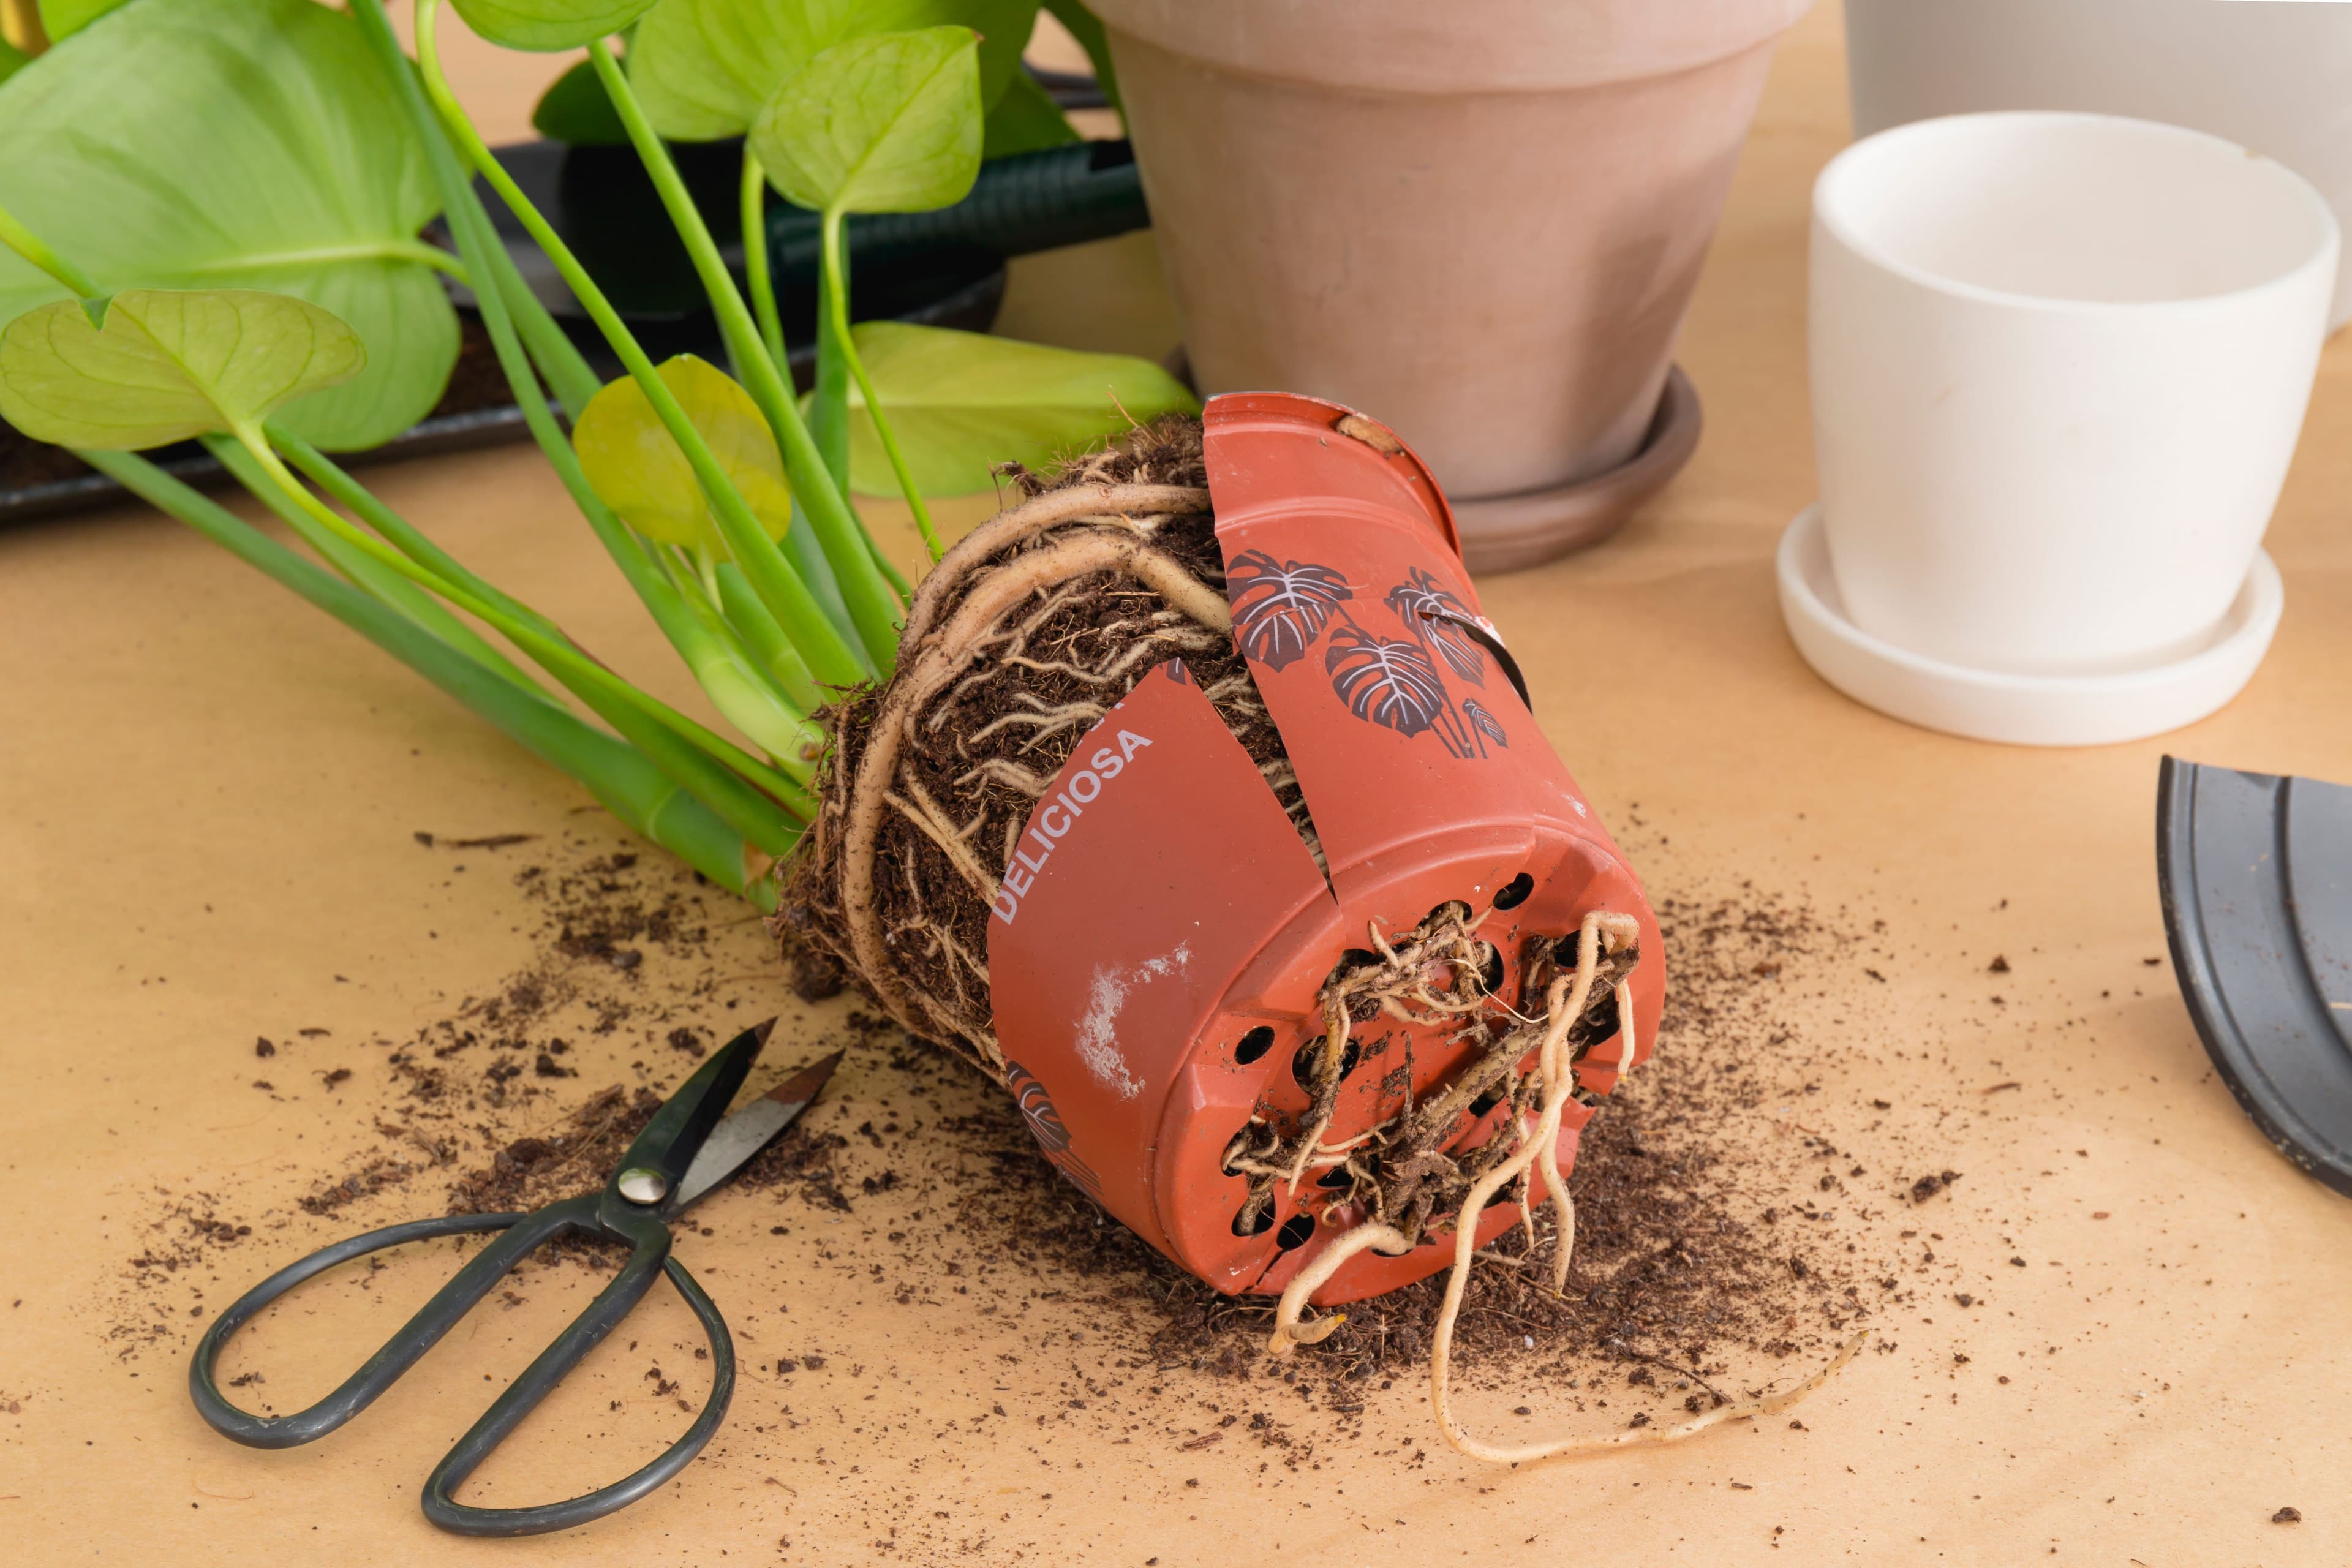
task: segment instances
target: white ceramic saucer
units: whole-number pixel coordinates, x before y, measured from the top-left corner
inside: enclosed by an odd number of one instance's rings
[[[2249,680],[2272,642],[2284,605],[2283,580],[2267,553],[2258,551],[2244,584],[2205,647],[2184,658],[2147,668],[2083,677],[2042,677],[1967,668],[1906,651],[1858,628],[1847,617],[1832,574],[1818,504],[1801,513],[1785,531],[1777,552],[1778,592],[1789,634],[1807,663],[1830,684],[1869,707],[1909,722],[1975,739],[2028,745],[2084,745],[2117,742],[2161,733],[2202,719],[2229,702]]]

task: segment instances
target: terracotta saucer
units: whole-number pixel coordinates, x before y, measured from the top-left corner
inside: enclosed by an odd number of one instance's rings
[[[1452,510],[1459,530],[1465,561],[1474,574],[1502,573],[1527,568],[1605,539],[1616,531],[1681,469],[1696,449],[1703,426],[1702,408],[1695,386],[1678,365],[1671,368],[1656,413],[1642,447],[1625,462],[1604,474],[1556,488],[1491,498],[1453,500]]]

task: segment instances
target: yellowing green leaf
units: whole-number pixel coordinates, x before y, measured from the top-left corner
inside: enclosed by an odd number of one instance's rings
[[[301,298],[350,323],[368,347],[367,369],[346,384],[287,409],[286,427],[327,450],[378,446],[425,416],[440,396],[458,351],[457,318],[418,235],[440,206],[423,146],[403,111],[396,82],[373,57],[353,16],[311,0],[141,0],[68,37],[9,79],[0,102],[0,205],[108,289],[256,288]],[[0,322],[65,294],[58,283],[12,253],[0,252]]]
[[[866,213],[923,211],[947,205],[967,195],[978,172],[983,134],[974,35],[966,27],[944,26],[859,38],[822,52],[770,100],[751,131],[751,143],[777,189],[797,205],[814,209]]]
[[[584,473],[600,498],[635,530],[656,542],[683,546],[704,545],[723,559],[727,552],[708,500],[684,454],[635,381],[625,377],[605,385],[588,404],[574,429],[573,439]],[[772,539],[782,535],[790,521],[790,493],[781,458],[769,426],[750,394],[722,372],[697,356],[680,355],[657,367],[657,373]]]
[[[655,0],[450,0],[470,28],[486,39],[517,50],[549,52],[571,49],[615,35],[651,8]]]
[[[255,427],[282,403],[349,379],[363,368],[366,353],[357,333],[330,312],[292,297],[244,289],[181,291],[131,289],[112,297],[102,329],[93,326],[79,301],[55,300],[11,321],[0,334],[0,416],[33,438],[62,446],[109,450],[140,450],[212,432]]]
[[[1078,352],[980,334],[886,321],[856,325],[852,335],[920,491],[941,497],[988,489],[992,465],[1011,459],[1036,468],[1084,449],[1166,412],[1197,412],[1197,400],[1159,365],[1131,356]],[[860,492],[879,495],[897,492],[896,479],[860,395],[853,390],[851,410],[851,482]]]
[[[992,106],[1019,74],[1019,59],[1034,28],[1038,0],[663,0],[640,24],[630,51],[631,84],[652,123],[667,139],[713,141],[747,132],[770,98],[821,52],[856,37],[951,24],[970,26],[981,35],[978,56],[982,103]]]

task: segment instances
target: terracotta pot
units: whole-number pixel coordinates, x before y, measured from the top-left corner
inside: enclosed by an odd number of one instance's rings
[[[1384,429],[1312,398],[1261,394],[1213,398],[1205,416],[1210,487],[1240,643],[1301,783],[1328,869],[1319,869],[1255,764],[1178,662],[1145,677],[1078,746],[1034,814],[989,925],[989,984],[1010,1083],[1049,1156],[1111,1213],[1185,1268],[1225,1291],[1276,1291],[1357,1215],[1311,1181],[1277,1197],[1266,1224],[1236,1233],[1250,1180],[1223,1171],[1226,1147],[1253,1117],[1293,1129],[1310,1103],[1296,1060],[1322,1033],[1317,993],[1347,951],[1408,931],[1450,899],[1487,912],[1478,930],[1504,956],[1496,994],[1518,998],[1527,968],[1597,908],[1637,918],[1643,957],[1633,976],[1638,1040],[1645,1052],[1662,1008],[1664,966],[1656,923],[1638,882],[1515,691],[1514,673],[1489,648],[1444,500],[1421,461]],[[1325,1142],[1339,1144],[1437,1091],[1478,1051],[1450,1028],[1407,1026],[1381,1016],[1353,1029],[1357,1055]],[[1394,1259],[1365,1252],[1338,1272],[1317,1300],[1352,1300],[1434,1272],[1452,1258],[1450,1233]],[[1605,1093],[1622,1072],[1620,1041],[1597,1045],[1578,1069],[1583,1086]],[[1457,1151],[1489,1138],[1509,1107],[1473,1104],[1448,1144]],[[1577,1110],[1559,1134],[1563,1170],[1586,1112]],[[1517,1217],[1507,1205],[1478,1222],[1483,1241]]]
[[[1597,517],[1591,488],[1654,447],[1673,343],[1704,258],[1778,37],[1811,0],[1100,0],[1159,242],[1202,392],[1280,386],[1374,409],[1413,438],[1454,498],[1472,568],[1523,563],[1606,533],[1664,479],[1625,489]],[[1549,540],[1538,526],[1553,493],[1569,491]]]
[[[1921,119],[1996,110],[2076,110],[2159,121],[2209,132],[2279,161],[2311,181],[2352,228],[2352,10],[2340,5],[2225,4],[2216,0],[1968,0],[1963,4],[1930,4],[1916,0],[1847,0],[1850,80],[1856,137]],[[2352,321],[2352,268],[2337,279],[2330,328]]]

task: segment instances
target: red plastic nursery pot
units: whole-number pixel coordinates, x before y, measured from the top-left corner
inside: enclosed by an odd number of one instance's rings
[[[1209,484],[1237,640],[1297,772],[1328,864],[1319,868],[1258,770],[1179,662],[1147,676],[1092,730],[1034,809],[988,924],[989,988],[1011,1085],[1045,1152],[1070,1179],[1171,1258],[1227,1293],[1278,1291],[1331,1238],[1364,1216],[1311,1178],[1237,1228],[1250,1183],[1223,1170],[1224,1150],[1254,1115],[1293,1131],[1311,1102],[1302,1055],[1324,1035],[1317,994],[1344,954],[1411,931],[1437,906],[1456,899],[1485,913],[1476,931],[1503,956],[1496,997],[1517,999],[1526,968],[1596,909],[1638,918],[1642,959],[1631,976],[1640,1059],[1658,1026],[1664,979],[1657,924],[1638,881],[1517,692],[1465,573],[1448,505],[1422,461],[1385,430],[1336,405],[1290,395],[1236,394],[1211,399],[1204,417]],[[1384,1015],[1354,1026],[1328,1145],[1346,1142],[1440,1089],[1480,1050],[1450,1025],[1408,1026]],[[1335,1303],[1381,1293],[1440,1269],[1453,1256],[1451,1225],[1404,1256],[1358,1255],[1314,1299]],[[1581,1086],[1605,1094],[1621,1076],[1622,1039],[1597,1046],[1578,1068]],[[1510,1110],[1474,1100],[1446,1147],[1480,1145]],[[1587,1111],[1571,1106],[1557,1151],[1565,1172]],[[1507,1203],[1476,1221],[1482,1245],[1517,1218]]]

